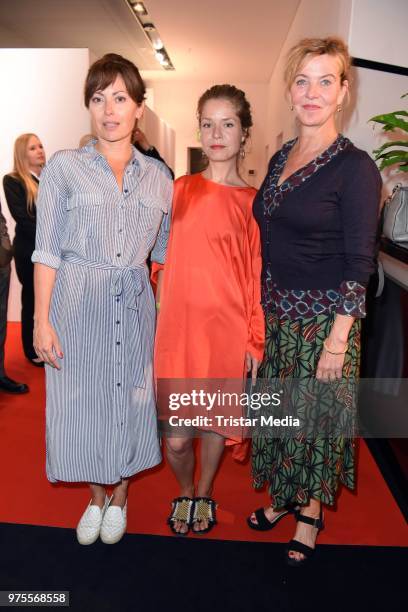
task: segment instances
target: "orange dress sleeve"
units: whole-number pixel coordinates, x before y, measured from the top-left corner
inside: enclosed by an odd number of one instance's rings
[[[265,323],[263,310],[261,304],[261,277],[262,263],[259,227],[252,213],[252,203],[248,223],[248,236],[251,259],[251,275],[248,281],[248,287],[250,302],[252,305],[252,310],[249,323],[247,351],[260,362],[263,358],[265,338]]]
[[[155,294],[156,294],[158,279],[158,275],[160,271],[164,270],[164,264],[161,264],[156,262],[152,262],[151,267],[150,280],[154,295]]]

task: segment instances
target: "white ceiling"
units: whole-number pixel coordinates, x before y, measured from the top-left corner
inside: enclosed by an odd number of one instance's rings
[[[146,0],[144,3],[160,33],[161,38],[176,69],[176,75],[172,76],[165,72],[160,78],[177,78],[197,80],[222,80],[237,81],[268,82],[301,0]],[[145,74],[146,78],[157,78],[157,75]]]
[[[98,57],[108,52],[117,52],[133,60],[143,72],[144,77],[149,79],[184,80],[218,80],[262,82],[268,81],[299,4],[300,0],[146,0],[145,5],[157,29],[175,67],[176,71],[165,71],[158,63],[145,34],[124,0],[0,0],[0,47],[67,48],[85,47],[90,49],[93,57]]]
[[[99,57],[108,52],[115,52],[126,56],[142,69],[163,70],[155,59],[153,50],[143,29],[124,0],[0,0],[0,47],[61,48],[90,48],[93,57]]]

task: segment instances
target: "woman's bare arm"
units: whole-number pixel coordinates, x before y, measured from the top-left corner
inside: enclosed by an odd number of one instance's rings
[[[61,367],[56,358],[62,359],[63,355],[59,340],[55,331],[49,321],[49,311],[51,298],[56,276],[56,270],[43,264],[35,263],[34,268],[34,285],[35,301],[34,324],[34,348],[38,356],[46,363],[58,369]]]

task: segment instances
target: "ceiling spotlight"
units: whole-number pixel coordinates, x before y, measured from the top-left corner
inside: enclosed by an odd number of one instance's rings
[[[139,14],[144,15],[148,14],[147,13],[147,11],[143,3],[141,2],[136,2],[133,6],[133,10]]]
[[[163,43],[160,38],[158,38],[154,41],[153,42],[153,47],[154,47],[156,51],[160,51],[164,47]]]
[[[160,35],[154,23],[152,22],[144,3],[133,0],[125,0],[133,19],[136,19],[140,27],[144,30],[146,38],[150,44],[156,60],[164,70],[175,70],[170,58],[160,37]]]

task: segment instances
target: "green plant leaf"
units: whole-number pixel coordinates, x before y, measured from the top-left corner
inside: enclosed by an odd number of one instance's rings
[[[408,139],[404,141],[403,140],[395,141],[389,141],[380,146],[378,149],[373,150],[373,153],[376,155],[380,153],[386,149],[390,147],[399,146],[407,146],[408,148]]]
[[[408,149],[408,140],[396,140],[386,142],[373,151],[375,159],[379,164],[379,169],[381,170],[394,165],[398,165],[398,171],[403,172],[408,172]],[[377,123],[382,125],[382,132],[394,132],[396,129],[408,133],[408,121],[404,118],[408,117],[408,110],[398,110],[393,112],[382,114],[373,117],[368,121]],[[408,92],[401,96],[402,99],[408,96]],[[394,147],[404,147],[404,149],[396,148]]]
[[[371,121],[375,121],[393,118],[400,115],[403,116],[408,116],[408,111],[404,110],[397,110],[399,111],[394,111],[390,113],[381,114],[373,117],[369,120]]]
[[[408,150],[406,151],[400,149],[396,149],[394,150],[388,151],[377,156],[376,155],[376,159],[385,159],[393,157],[406,156],[408,162]]]
[[[403,117],[408,116],[408,112],[403,110],[391,113],[379,115],[373,117],[368,121],[379,123],[384,125],[383,130],[386,131],[391,131],[398,128],[408,133],[408,122],[400,118],[401,116]]]
[[[404,165],[407,164],[408,158],[408,157],[405,153],[404,155],[400,156],[396,156],[384,159],[381,160],[380,169],[381,170],[397,163],[401,163],[401,161]]]

